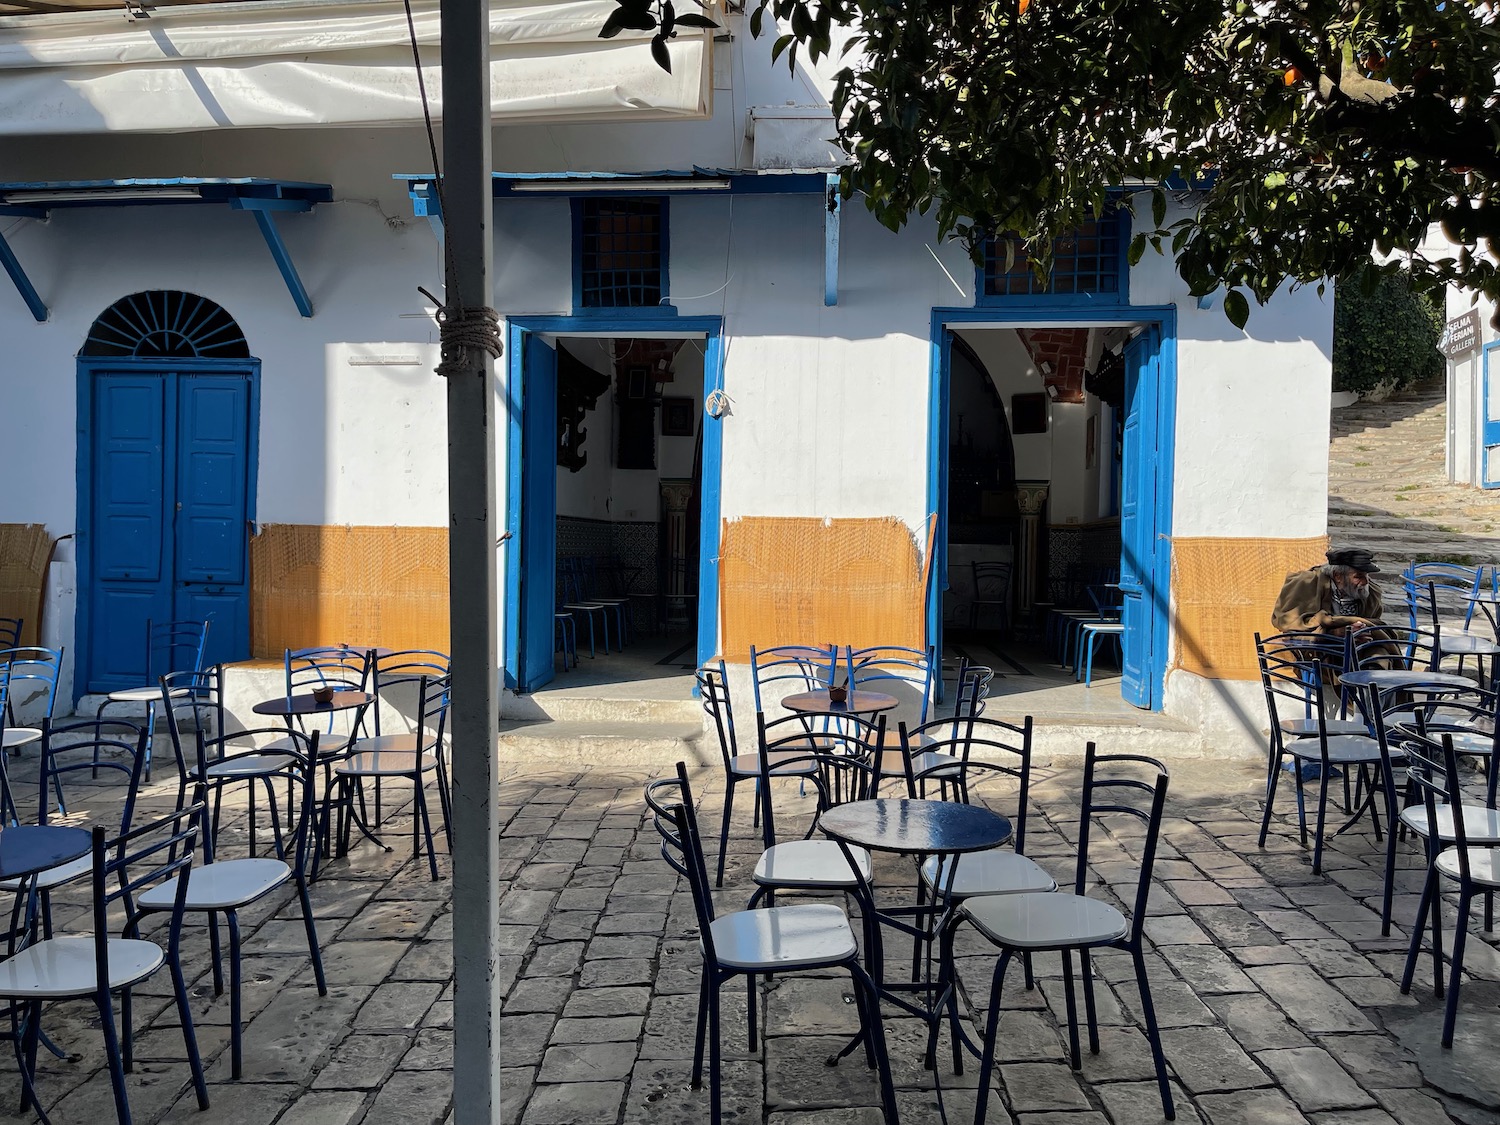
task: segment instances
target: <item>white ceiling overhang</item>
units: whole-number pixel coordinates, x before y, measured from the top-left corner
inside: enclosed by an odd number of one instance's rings
[[[410,124],[423,118],[404,9],[397,0],[302,0],[273,3],[219,3],[149,9],[149,17],[127,20],[119,10],[0,18],[0,136],[114,132],[168,132],[227,128]],[[712,111],[712,31],[684,31],[670,44],[672,72],[664,72],[651,57],[648,36],[628,31],[606,41],[597,35],[614,6],[613,0],[491,1],[491,102],[494,121],[574,123],[709,117]],[[434,119],[441,119],[440,22],[437,0],[413,0],[414,23]]]

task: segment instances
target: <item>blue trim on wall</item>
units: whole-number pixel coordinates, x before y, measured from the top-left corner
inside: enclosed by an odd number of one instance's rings
[[[1487,440],[1491,429],[1500,429],[1500,423],[1491,423],[1488,418],[1489,386],[1491,378],[1500,378],[1500,370],[1496,369],[1497,365],[1496,356],[1500,356],[1500,341],[1486,343],[1482,350],[1482,367],[1481,392],[1477,405],[1480,415],[1479,481],[1475,482],[1485,489],[1500,489],[1500,473],[1494,481],[1490,481]]]
[[[622,197],[631,200],[653,200],[661,203],[661,236],[660,251],[661,269],[660,298],[657,304],[642,306],[584,306],[583,301],[583,214],[586,203],[596,196],[576,196],[570,198],[571,240],[571,306],[574,316],[594,318],[607,317],[656,318],[676,318],[679,311],[666,300],[670,295],[670,198],[657,192]]]
[[[1117,248],[1117,291],[1069,293],[1046,292],[1023,294],[1005,294],[989,295],[985,293],[985,269],[982,263],[976,266],[974,289],[976,305],[985,308],[1010,307],[1045,308],[1051,306],[1067,306],[1071,308],[1086,308],[1092,312],[1096,306],[1116,307],[1129,304],[1129,282],[1131,271],[1128,261],[1128,251],[1132,229],[1132,216],[1127,207],[1120,206],[1115,209]]]
[[[79,357],[77,361],[77,441],[75,465],[77,499],[74,538],[75,560],[75,585],[73,705],[82,697],[92,656],[89,639],[92,568],[91,518],[92,514],[92,417],[94,376],[101,371],[126,371],[148,374],[214,373],[244,373],[250,378],[246,508],[253,529],[257,520],[261,360],[257,359],[219,359],[187,358],[170,360],[103,357]]]
[[[506,544],[506,585],[504,667],[504,685],[514,690],[519,659],[520,539],[520,504],[523,461],[521,434],[524,389],[520,378],[523,337],[528,331],[559,336],[613,334],[621,336],[639,335],[643,330],[642,317],[629,315],[629,310],[598,310],[602,315],[571,316],[555,315],[512,316],[507,318],[507,468],[506,529],[512,533]],[[722,422],[704,413],[700,510],[700,565],[698,611],[698,659],[700,664],[717,655],[719,571],[718,567],[722,472]],[[655,333],[704,337],[704,396],[724,386],[722,317],[713,316],[683,316],[643,329]]]
[[[951,350],[946,325],[1012,327],[1046,324],[1091,326],[1153,322],[1160,326],[1162,340],[1157,397],[1159,436],[1156,465],[1157,523],[1156,555],[1152,573],[1154,634],[1160,640],[1152,651],[1152,676],[1159,688],[1165,684],[1170,634],[1170,586],[1175,464],[1175,426],[1177,391],[1177,307],[1173,305],[1143,306],[1014,306],[1005,304],[970,307],[934,307],[931,318],[931,359],[928,440],[928,511],[939,515],[934,545],[933,579],[927,604],[928,644],[942,646],[942,594],[947,585],[946,555],[948,472],[948,421],[951,387],[949,366]],[[1155,709],[1160,709],[1161,690],[1154,692]]]

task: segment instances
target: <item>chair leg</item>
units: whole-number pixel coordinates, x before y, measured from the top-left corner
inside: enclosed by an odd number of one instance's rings
[[[1412,926],[1408,952],[1399,988],[1401,994],[1408,994],[1412,984],[1428,916],[1437,888],[1437,872],[1429,866],[1419,903],[1417,914]]]
[[[883,1114],[886,1125],[898,1125],[898,1114],[886,1042],[880,1014],[878,991],[872,978],[856,963],[850,963],[850,969],[857,992],[862,990],[869,1013],[867,1038],[873,1047],[875,1065],[881,1090]]]
[[[756,981],[755,973],[746,974],[748,1050],[755,1053],[759,1047],[759,1040],[757,1032],[758,1012]]]
[[[995,1060],[996,1044],[1005,973],[1011,956],[1011,949],[1002,949],[993,975],[986,1018],[986,1025],[976,1095],[976,1105],[974,1121],[979,1125],[986,1121],[986,1111]]]
[[[1086,1017],[1089,1039],[1089,1049],[1091,1054],[1099,1055],[1100,1049],[1095,992],[1090,952],[1084,948],[1080,953],[1081,974],[1084,991]]]
[[[328,991],[316,928],[315,920],[306,879],[299,871],[295,876],[316,984],[320,996],[326,996]]]
[[[1269,766],[1266,787],[1266,793],[1258,844],[1263,849],[1266,842],[1281,770],[1283,755],[1279,752],[1268,752]]]
[[[133,1016],[133,1008],[130,988],[123,988],[120,993],[122,1057],[124,1069],[127,1074],[134,1072]]]
[[[236,910],[225,911],[229,940],[230,964],[230,1003],[231,1059],[232,1078],[239,1079],[242,1075],[242,972],[240,938]]]
[[[118,1040],[112,1003],[108,992],[94,995],[95,1002],[99,1015],[101,1030],[105,1044],[105,1050],[119,1125],[130,1125],[132,1121],[125,1082],[125,1070]]]
[[[1396,829],[1397,813],[1393,799],[1388,795],[1388,815],[1389,822],[1385,842],[1384,873],[1381,921],[1381,937],[1389,937],[1393,910],[1394,884],[1398,833]]]
[[[690,1084],[693,1089],[701,1089],[706,1026],[710,1011],[710,999],[711,991],[715,986],[711,984],[712,969],[706,963],[702,972],[695,1036],[695,1047],[692,1074]]]
[[[1446,1048],[1452,1048],[1469,919],[1473,895],[1466,885],[1461,889],[1453,939],[1453,948],[1450,960],[1449,987],[1445,1010],[1441,1045]]]
[[[1069,1059],[1071,1067],[1075,1070],[1081,1069],[1081,1054],[1074,982],[1072,950],[1064,948],[1061,952],[1065,1006],[1068,1025]]]
[[[732,776],[727,776],[725,791],[715,886],[721,888],[723,884],[723,879],[735,781]]]
[[[168,962],[184,1040],[184,1045],[192,1077],[197,1103],[201,1111],[209,1108],[209,1101],[202,1063],[195,1033],[186,982],[181,966],[179,950],[175,946],[168,951]]]
[[[1175,1110],[1152,997],[1143,953],[1138,945],[1131,950],[1133,959],[1144,1020],[1154,1065],[1165,1118],[1170,1121],[1176,1118]]]
[[[424,786],[419,773],[415,780],[415,798],[426,843],[430,874],[433,881],[438,881],[439,875],[436,862],[434,845]]]
[[[222,963],[222,956],[217,912],[210,910],[207,914],[207,922],[209,933],[215,996],[221,996],[224,992],[224,979]]]
[[[1313,874],[1320,874],[1325,831],[1329,781],[1329,764],[1325,762],[1321,765],[1315,823],[1312,870]]]
[[[709,1059],[710,1115],[711,1125],[722,1125],[722,1061],[720,1000],[718,983],[715,981],[709,992]]]

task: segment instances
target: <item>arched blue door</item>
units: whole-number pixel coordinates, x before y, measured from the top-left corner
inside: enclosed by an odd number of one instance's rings
[[[99,692],[140,685],[146,673],[146,622],[204,618],[210,621],[205,659],[212,664],[249,658],[249,535],[253,506],[259,363],[251,358],[240,330],[219,306],[190,294],[156,291],[125,298],[99,317],[79,358],[79,461],[77,691]]]

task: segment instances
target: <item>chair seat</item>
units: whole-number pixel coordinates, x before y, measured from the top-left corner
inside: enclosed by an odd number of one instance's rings
[[[1082,626],[1084,631],[1102,634],[1123,634],[1123,623],[1116,621],[1085,621]]]
[[[1464,804],[1463,809],[1463,822],[1467,841],[1472,844],[1500,844],[1500,811],[1473,804]],[[1425,838],[1431,835],[1426,809],[1424,805],[1411,805],[1401,811],[1401,821],[1412,831]],[[1454,818],[1451,806],[1444,805],[1437,808],[1438,839],[1450,842],[1454,837]]]
[[[847,858],[837,843],[826,840],[802,840],[775,844],[763,852],[754,869],[753,878],[758,885],[782,888],[856,888],[859,884]],[[873,875],[870,853],[862,848],[851,848],[850,852],[862,878],[868,884]]]
[[[0,748],[7,749],[12,749],[27,745],[40,739],[42,733],[39,728],[25,727],[6,727],[0,733]]]
[[[784,971],[789,969],[837,963],[857,955],[857,945],[844,911],[839,907],[827,904],[799,904],[787,906],[741,911],[716,918],[710,925],[717,960],[722,966],[746,970]]]
[[[1481,886],[1500,887],[1500,848],[1467,848],[1471,881]],[[1436,866],[1440,873],[1456,880],[1460,878],[1459,849],[1451,847],[1439,855]]]
[[[319,743],[318,750],[320,758],[342,753],[350,744],[350,736],[319,731]],[[263,752],[290,751],[302,752],[299,744],[291,738],[276,738],[258,748]]]
[[[983,935],[996,944],[1024,950],[1071,948],[1107,944],[1125,937],[1129,927],[1125,916],[1111,905],[1088,897],[1069,894],[1029,892],[1025,893],[979,896],[965,900],[961,908]]]
[[[162,695],[160,687],[152,687],[145,686],[141,687],[112,691],[107,696],[107,702],[144,702],[149,703],[160,702]],[[184,698],[189,694],[189,690],[185,688],[169,689],[172,698]]]
[[[806,753],[799,751],[782,751],[772,752],[769,756],[772,776],[811,776],[817,772],[817,762],[806,759],[805,754],[812,754],[817,748],[813,741],[809,739]],[[757,776],[760,772],[759,755],[740,755],[731,759],[730,766],[731,773],[738,776]],[[797,758],[803,759],[785,768],[778,766],[778,762],[785,762]]]
[[[953,862],[957,861],[957,871],[952,873],[952,885],[948,896],[955,900],[977,896],[1056,891],[1057,883],[1053,877],[1031,859],[1006,848],[943,858],[940,876],[938,856],[929,857],[922,865],[920,871],[924,884],[938,892],[947,882]]]
[[[1438,639],[1439,648],[1443,655],[1466,655],[1489,656],[1500,654],[1500,646],[1493,639],[1471,634],[1443,634]]]
[[[260,776],[274,774],[286,768],[294,759],[291,755],[272,753],[247,753],[226,760],[208,762],[205,773],[208,780]]]
[[[92,855],[89,854],[64,864],[44,870],[28,881],[38,890],[48,890],[86,874],[92,872]],[[17,879],[8,879],[0,882],[0,891],[11,892],[19,890],[25,881]]]
[[[248,905],[291,878],[291,868],[282,860],[271,858],[242,858],[217,862],[189,869],[185,909],[192,911],[224,910]],[[174,877],[148,889],[136,900],[141,909],[167,912],[174,907],[178,879]]]
[[[436,769],[437,757],[430,753],[419,754],[413,750],[362,750],[336,765],[334,772],[337,777],[392,777],[407,776]]]
[[[45,940],[29,947],[0,963],[0,996],[39,999],[74,997],[91,994],[97,986],[94,937],[72,936]],[[149,976],[165,962],[165,955],[161,947],[150,941],[110,937],[107,942],[109,987],[113,990],[127,987]]]
[[[919,781],[932,780],[942,780],[959,776],[962,771],[963,761],[954,755],[936,751],[925,751],[912,756],[911,765],[913,774]]]
[[[1375,763],[1380,761],[1380,751],[1378,742],[1366,734],[1330,735],[1327,740],[1328,757],[1331,762],[1343,764]],[[1284,744],[1285,752],[1299,759],[1321,761],[1319,739],[1296,739]]]
[[[1317,718],[1283,719],[1279,725],[1282,732],[1297,738],[1308,737],[1316,737],[1319,733],[1319,724]],[[1368,736],[1368,727],[1364,722],[1357,720],[1342,720],[1328,719],[1323,725],[1328,735],[1351,735]]]

